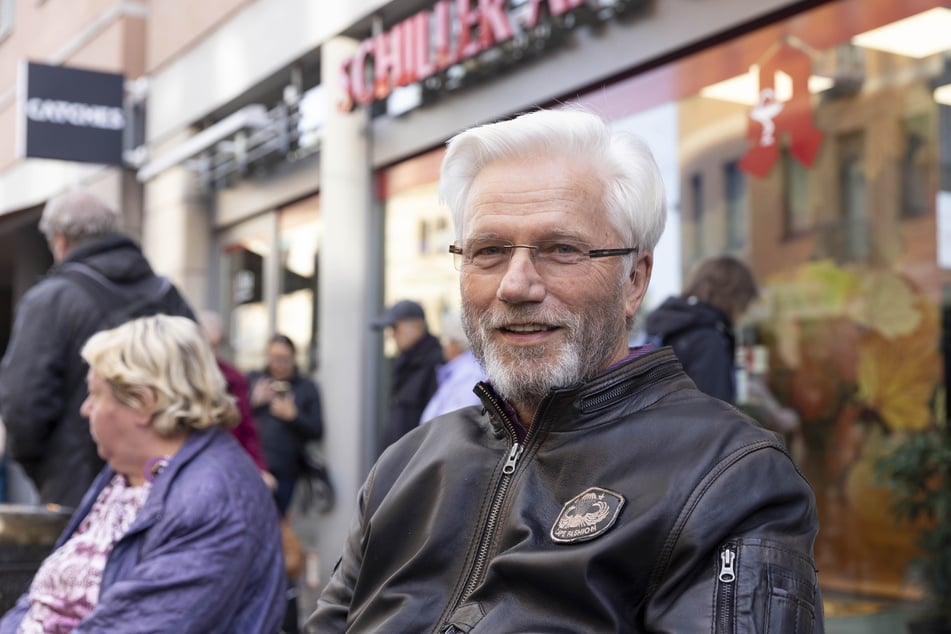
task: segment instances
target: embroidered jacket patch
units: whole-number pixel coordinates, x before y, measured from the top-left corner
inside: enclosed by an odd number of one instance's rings
[[[591,540],[603,534],[613,526],[625,501],[624,497],[617,493],[598,487],[591,487],[564,504],[551,529],[551,538],[557,543],[575,543]]]

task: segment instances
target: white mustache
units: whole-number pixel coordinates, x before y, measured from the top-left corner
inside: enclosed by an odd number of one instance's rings
[[[536,310],[509,309],[502,314],[496,312],[482,314],[479,319],[480,325],[484,330],[505,329],[510,331],[526,333],[546,331],[552,329],[570,327],[577,320],[573,314],[558,315],[546,310],[546,314],[541,314]]]

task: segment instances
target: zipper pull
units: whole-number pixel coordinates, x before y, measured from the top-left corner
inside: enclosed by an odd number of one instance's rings
[[[721,565],[718,577],[719,581],[726,583],[730,583],[736,580],[736,572],[734,566],[736,556],[736,552],[732,546],[727,546],[720,552]]]
[[[505,474],[509,475],[514,473],[516,464],[523,450],[523,446],[516,441],[509,452],[507,459],[502,471]]]

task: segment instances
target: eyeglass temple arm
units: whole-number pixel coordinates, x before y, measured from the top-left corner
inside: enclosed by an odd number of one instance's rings
[[[596,258],[627,255],[638,251],[638,247],[632,248],[603,249],[593,250],[588,253],[588,258]]]

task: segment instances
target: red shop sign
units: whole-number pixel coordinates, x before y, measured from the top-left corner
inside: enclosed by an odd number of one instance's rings
[[[585,4],[588,0],[528,0],[516,14],[506,11],[507,0],[441,0],[427,10],[421,11],[379,35],[363,40],[354,56],[344,62],[340,69],[340,79],[346,95],[339,107],[347,112],[357,105],[366,105],[389,95],[393,89],[422,81],[451,66],[514,38],[517,32],[524,32],[539,25],[542,14],[541,5],[545,4],[551,17],[561,16]]]

